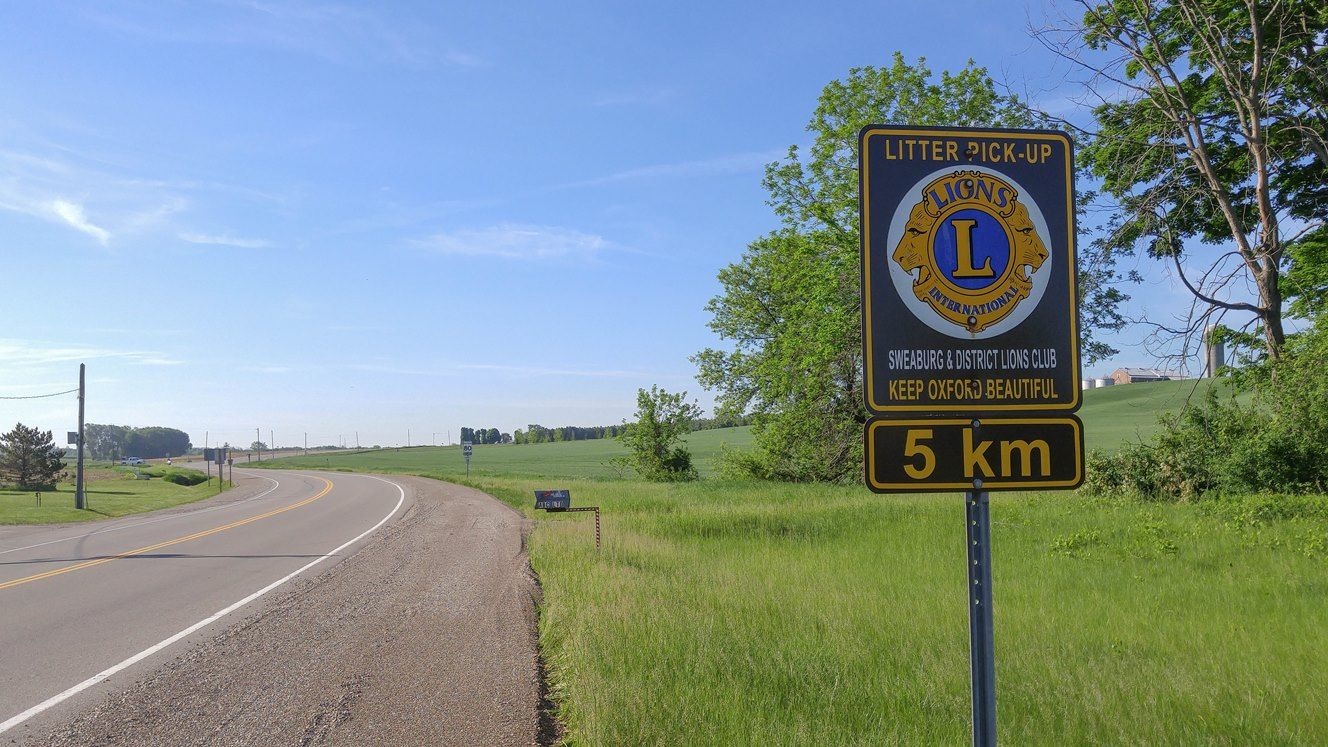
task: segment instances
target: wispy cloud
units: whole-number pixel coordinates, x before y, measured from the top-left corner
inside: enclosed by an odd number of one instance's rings
[[[311,56],[339,64],[390,63],[419,68],[438,63],[472,68],[484,64],[478,56],[451,47],[418,18],[404,17],[406,11],[384,12],[391,6],[368,7],[330,2],[304,2],[300,0],[220,0],[214,3],[146,4],[137,14],[115,13],[99,9],[87,12],[89,19],[124,34],[177,43],[246,45]]]
[[[181,240],[191,243],[205,245],[225,246],[249,249],[258,249],[272,247],[272,242],[264,239],[242,238],[229,235],[216,235],[187,232],[177,235]]]
[[[599,177],[565,183],[559,188],[572,188],[604,185],[633,180],[703,176],[742,173],[758,171],[766,165],[781,158],[784,154],[783,149],[742,153],[705,159],[666,164],[659,164],[629,169]]]
[[[157,229],[188,207],[190,201],[167,187],[139,183],[107,172],[98,164],[87,164],[52,145],[46,145],[41,149],[54,152],[50,155],[22,150],[0,150],[0,209],[32,216],[80,232],[106,247],[122,234],[137,234]]]
[[[462,370],[474,370],[525,376],[587,377],[592,378],[641,378],[657,375],[648,372],[624,370],[602,369],[582,369],[539,367],[499,364],[460,364],[455,367]]]
[[[83,206],[64,199],[56,199],[51,201],[49,205],[50,209],[55,216],[77,230],[95,238],[104,246],[108,244],[111,234],[105,229],[93,224],[87,219]]]
[[[486,256],[510,259],[543,260],[563,258],[593,258],[609,247],[609,242],[600,236],[566,228],[545,226],[504,223],[491,227],[440,232],[414,242],[418,246],[434,253],[450,255]]]
[[[117,359],[137,365],[164,366],[178,365],[182,362],[158,351],[122,350],[75,344],[67,344],[19,339],[0,339],[0,370],[13,369],[26,369],[63,363],[82,362],[95,359]]]
[[[483,59],[475,55],[465,52],[457,50],[453,50],[445,53],[444,58],[447,62],[457,66],[473,68],[485,66],[486,62]]]
[[[678,92],[671,88],[657,88],[601,95],[592,101],[592,106],[599,107],[632,106],[649,106],[663,104],[678,99]]]

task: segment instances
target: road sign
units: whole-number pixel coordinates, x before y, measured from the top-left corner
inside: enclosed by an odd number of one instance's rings
[[[860,184],[865,402],[872,413],[969,413],[1003,411],[1073,412],[1080,404],[1075,255],[1073,156],[1070,140],[1060,132],[871,125],[860,130]]]
[[[67,432],[67,444],[72,445],[76,445],[78,442],[78,432],[74,431],[69,431],[71,432]]]
[[[219,465],[225,463],[228,457],[228,449],[222,448],[213,449],[214,455],[214,461]]]
[[[535,508],[554,512],[570,510],[570,491],[566,489],[559,489],[555,490],[534,490],[536,500]]]
[[[216,450],[212,448],[205,448],[203,451],[204,461],[210,463],[215,461],[215,454]]]
[[[1083,440],[1081,423],[1074,415],[1050,418],[998,417],[976,419],[948,418],[898,420],[886,418],[873,419],[866,428],[866,453],[868,486],[876,492],[1076,488],[1083,480]]]
[[[470,442],[462,442],[462,451],[464,456],[468,457],[472,454],[473,450],[473,444]]]

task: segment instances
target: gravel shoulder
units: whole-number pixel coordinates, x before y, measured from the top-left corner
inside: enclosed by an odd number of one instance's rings
[[[324,573],[302,581],[210,640],[199,644],[50,733],[29,735],[29,745],[522,745],[543,743],[535,627],[536,586],[524,546],[529,520],[485,493],[423,478],[391,476],[414,496],[406,516],[385,528],[353,556]]]

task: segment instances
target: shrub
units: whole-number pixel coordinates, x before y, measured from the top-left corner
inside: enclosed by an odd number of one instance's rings
[[[1163,418],[1164,429],[1153,441],[1129,445],[1113,456],[1091,455],[1085,485],[1088,492],[1127,495],[1149,499],[1193,499],[1204,495],[1261,492],[1297,493],[1322,492],[1328,487],[1328,320],[1321,320],[1289,342],[1282,360],[1243,374],[1242,385],[1255,390],[1251,404],[1241,404],[1233,395],[1220,397],[1213,387],[1201,402],[1189,404],[1177,415]]]

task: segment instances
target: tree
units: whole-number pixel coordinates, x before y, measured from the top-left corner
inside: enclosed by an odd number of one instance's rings
[[[679,481],[695,479],[697,475],[688,450],[679,444],[681,437],[690,431],[691,422],[702,414],[698,405],[686,401],[686,392],[673,394],[652,385],[651,390],[638,389],[636,421],[627,425],[620,441],[629,449],[629,454],[615,459],[616,463],[631,467],[645,479],[661,481]]]
[[[984,69],[970,63],[957,73],[943,72],[937,80],[922,59],[910,66],[897,52],[890,66],[853,68],[846,78],[826,85],[808,127],[815,140],[804,158],[796,146],[789,149],[786,160],[768,166],[763,182],[782,227],[751,243],[740,261],[719,271],[721,294],[709,301],[710,327],[733,348],[704,350],[694,356],[702,385],[718,391],[721,418],[752,414],[761,474],[789,480],[845,481],[861,479],[863,408],[861,348],[857,136],[862,126],[873,123],[1007,127],[1024,127],[1038,123],[1034,115],[1014,98],[1000,94]],[[1081,292],[1081,297],[1110,306],[1120,298]],[[1110,282],[1110,274],[1080,277],[1080,284]],[[1103,351],[1088,344],[1083,345],[1087,354]]]
[[[1092,76],[1088,83],[1101,102],[1094,110],[1097,130],[1090,134],[1082,155],[1119,212],[1105,238],[1093,245],[1098,255],[1144,253],[1175,274],[1193,298],[1191,312],[1179,327],[1153,323],[1162,338],[1186,340],[1181,355],[1204,326],[1230,312],[1245,320],[1246,342],[1253,342],[1270,361],[1279,358],[1286,342],[1287,287],[1281,280],[1305,246],[1326,241],[1324,217],[1328,202],[1328,48],[1324,43],[1328,6],[1318,0],[1081,0],[1083,19],[1068,29],[1039,32],[1049,47],[1084,67]]]
[[[58,475],[63,469],[63,449],[55,445],[51,431],[42,431],[17,423],[14,429],[0,437],[0,478],[23,488],[49,487],[54,485]]]
[[[249,450],[252,451],[264,451],[268,450],[268,446],[263,442],[259,441],[255,441],[250,443]]]
[[[162,427],[150,427],[138,428],[88,423],[85,429],[86,442],[93,459],[114,459],[124,456],[136,456],[151,458],[182,455],[192,448],[188,434],[177,429]]]

